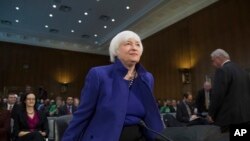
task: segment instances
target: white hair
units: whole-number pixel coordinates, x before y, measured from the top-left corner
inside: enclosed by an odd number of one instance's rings
[[[142,49],[143,52],[143,48],[140,37],[135,32],[131,31],[123,31],[119,33],[111,40],[111,42],[109,48],[110,61],[113,62],[115,61],[115,57],[117,56],[117,49],[119,48],[121,43],[127,41],[132,38],[138,41],[139,41],[140,45],[140,46]]]
[[[212,58],[217,57],[223,57],[229,59],[230,59],[230,56],[229,55],[225,50],[221,49],[217,49],[211,53],[211,56]]]

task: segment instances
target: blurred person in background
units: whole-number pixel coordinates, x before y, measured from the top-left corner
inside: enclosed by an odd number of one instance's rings
[[[66,115],[70,115],[74,113],[77,109],[77,108],[78,107],[74,106],[73,101],[73,97],[69,96],[68,96],[66,100],[66,104],[60,107],[59,106],[59,111],[58,112],[59,116]]]
[[[80,103],[80,102],[79,98],[75,97],[74,98],[74,103],[73,101],[74,105],[74,106],[78,108],[78,107]]]
[[[207,116],[207,113],[210,105],[211,97],[212,86],[210,82],[206,81],[205,81],[203,85],[203,88],[199,90],[197,95],[195,103],[198,111],[198,114],[202,116]]]

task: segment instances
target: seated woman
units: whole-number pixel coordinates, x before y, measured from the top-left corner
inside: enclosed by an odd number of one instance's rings
[[[10,133],[11,129],[10,124],[11,115],[9,111],[5,109],[1,106],[0,107],[0,141],[9,141],[10,139]]]
[[[23,97],[22,104],[20,110],[14,118],[14,129],[13,129],[16,140],[17,141],[44,141],[49,132],[48,126],[48,122],[47,118],[44,113],[40,112],[36,109],[36,97],[34,93],[28,93]]]

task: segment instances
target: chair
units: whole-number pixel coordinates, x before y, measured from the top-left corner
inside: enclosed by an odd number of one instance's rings
[[[48,137],[46,140],[49,141],[54,141],[55,139],[55,121],[57,117],[47,117],[48,121],[49,132]]]
[[[72,118],[72,115],[65,115],[63,116],[57,117],[55,121],[55,141],[60,141],[64,133],[64,132],[68,126],[69,123]]]

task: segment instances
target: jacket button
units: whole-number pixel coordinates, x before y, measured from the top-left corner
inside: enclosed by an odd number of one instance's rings
[[[91,134],[90,139],[93,139],[95,137],[92,135]]]

